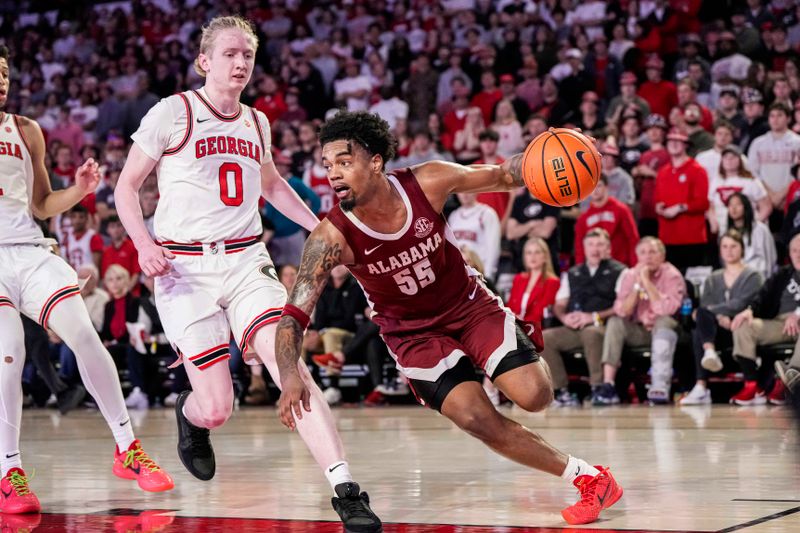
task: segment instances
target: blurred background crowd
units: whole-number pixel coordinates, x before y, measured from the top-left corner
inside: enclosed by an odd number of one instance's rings
[[[161,98],[203,84],[192,68],[202,24],[217,14],[240,13],[252,20],[260,38],[255,74],[242,100],[270,118],[276,167],[322,219],[337,201],[320,165],[316,129],[336,109],[369,110],[386,119],[399,142],[398,159],[387,163],[390,170],[439,158],[464,163],[501,163],[550,127],[579,128],[598,139],[604,176],[589,199],[571,209],[546,206],[523,189],[510,193],[458,194],[444,209],[467,262],[479,269],[518,317],[543,323],[558,405],[577,405],[583,398],[595,405],[632,401],[706,403],[713,399],[748,404],[784,402],[783,379],[795,377],[800,355],[791,360],[800,324],[800,239],[792,241],[800,224],[800,3],[790,0],[420,0],[262,1],[160,0],[156,1],[0,3],[2,34],[12,52],[12,82],[6,111],[37,119],[48,141],[47,163],[54,189],[69,186],[77,165],[90,156],[102,162],[103,182],[96,192],[69,213],[46,222],[47,230],[60,242],[60,254],[88,281],[82,291],[96,325],[130,386],[129,407],[170,404],[186,385],[182,370],[165,368],[173,358],[152,303],[152,281],[140,275],[135,249],[115,213],[114,189],[134,132],[145,112]],[[304,344],[332,405],[346,399],[378,405],[408,397],[408,387],[398,378],[357,285],[344,268],[334,271]],[[30,366],[25,380],[32,401],[70,408],[81,391],[73,356],[56,338],[29,323]],[[292,287],[306,233],[265,202],[262,207],[266,241],[285,286]],[[246,368],[235,356],[231,363],[243,403],[264,404],[277,398],[263,367]],[[142,210],[150,228],[159,197],[156,176],[149,177],[141,193]],[[495,402],[503,401],[487,381],[486,388]]]

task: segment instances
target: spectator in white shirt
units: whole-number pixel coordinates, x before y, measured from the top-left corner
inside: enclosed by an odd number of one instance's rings
[[[732,144],[725,147],[721,153],[721,160],[716,169],[716,175],[709,179],[709,205],[708,218],[712,233],[723,235],[727,229],[728,215],[728,201],[734,193],[741,193],[747,197],[756,213],[756,219],[761,222],[768,220],[772,207],[763,183],[749,171],[742,153],[738,146]]]
[[[477,202],[475,193],[459,193],[457,196],[462,206],[450,213],[448,222],[460,247],[465,245],[476,252],[484,266],[484,273],[487,279],[494,279],[499,258],[501,237],[499,218],[493,209],[487,205]]]
[[[710,182],[718,176],[723,149],[724,149],[733,142],[733,126],[726,121],[720,121],[715,125],[714,132],[714,146],[707,150],[699,152],[694,158],[706,171]]]
[[[791,168],[800,153],[800,136],[788,129],[791,111],[785,104],[775,103],[770,106],[768,118],[770,131],[754,139],[748,151],[748,163],[754,174],[760,177],[766,187],[771,201],[774,207],[782,207],[788,188],[792,181]]]
[[[408,116],[408,104],[396,96],[396,90],[391,86],[385,86],[380,89],[381,100],[371,106],[369,110],[370,112],[378,115],[388,123],[391,130],[395,130],[398,119],[406,120]]]
[[[346,105],[348,111],[360,111],[367,110],[369,105],[369,96],[372,87],[369,78],[360,74],[360,64],[358,60],[348,58],[346,62],[345,71],[345,77],[334,82],[335,99],[339,102]]]

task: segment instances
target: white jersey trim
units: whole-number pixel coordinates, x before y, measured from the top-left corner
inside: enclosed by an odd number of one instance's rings
[[[342,210],[346,217],[365,234],[373,238],[386,241],[396,240],[403,236],[409,229],[413,219],[413,215],[411,203],[404,188],[400,184],[394,175],[388,175],[387,178],[394,187],[399,193],[407,211],[407,218],[403,227],[398,232],[391,234],[380,233],[370,228],[356,217],[351,211]]]

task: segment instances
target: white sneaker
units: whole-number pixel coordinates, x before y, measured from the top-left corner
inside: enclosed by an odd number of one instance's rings
[[[45,406],[48,407],[56,407],[58,403],[58,402],[57,398],[55,394],[51,394],[47,401],[46,402]]]
[[[178,393],[173,392],[168,395],[168,396],[164,398],[164,406],[167,407],[174,407],[176,404],[178,397]]]
[[[335,405],[341,402],[342,396],[341,392],[338,388],[330,387],[323,391],[323,395],[329,405]]]
[[[134,409],[140,409],[145,410],[149,408],[149,401],[147,395],[138,387],[134,387],[134,388],[129,395],[125,400],[125,404],[127,408]]]
[[[723,369],[723,364],[719,356],[716,351],[711,349],[704,350],[704,354],[701,360],[701,366],[705,369],[711,372],[718,372]]]
[[[408,384],[400,378],[396,378],[390,382],[391,383],[378,385],[375,390],[386,396],[404,396],[409,394],[410,390]]]
[[[707,405],[712,403],[710,392],[706,387],[696,384],[688,394],[679,401],[680,405]]]

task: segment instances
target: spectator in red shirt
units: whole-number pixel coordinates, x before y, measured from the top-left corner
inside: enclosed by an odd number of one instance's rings
[[[129,283],[126,289],[138,296],[139,273],[141,272],[138,261],[138,254],[134,245],[128,237],[126,232],[117,215],[113,215],[108,218],[107,231],[111,239],[111,244],[103,250],[101,262],[101,277],[105,277],[106,272],[111,265],[117,264],[125,268],[130,275]]]
[[[523,261],[526,271],[518,274],[514,278],[508,304],[509,309],[521,320],[542,324],[545,308],[550,308],[550,313],[555,302],[555,297],[560,286],[560,280],[555,274],[548,244],[542,239],[535,236],[526,241],[523,251]]]
[[[489,206],[495,211],[501,223],[503,234],[505,230],[505,224],[511,210],[511,206],[512,192],[507,192],[488,192],[478,193],[476,198],[478,202]],[[499,165],[505,161],[501,156],[497,155],[497,149],[499,138],[498,133],[493,130],[487,129],[479,134],[479,146],[481,153],[481,158],[474,162],[474,164],[480,164]]]
[[[705,214],[709,207],[708,194],[709,183],[706,170],[687,154],[688,138],[682,131],[674,130],[667,135],[667,150],[670,156],[670,163],[661,168],[656,177],[655,206],[659,221],[659,237],[665,245],[668,261],[684,273],[688,267],[707,264],[706,251],[707,236]]]
[[[254,107],[265,114],[271,124],[273,124],[288,110],[283,96],[274,77],[266,74],[259,82],[258,87],[260,95],[254,102]]]
[[[638,164],[632,172],[640,198],[639,207],[639,235],[657,236],[658,231],[657,217],[655,209],[655,178],[660,169],[669,162],[670,157],[664,145],[666,135],[668,128],[666,120],[662,115],[652,114],[645,119],[645,131],[650,148],[642,154]]]
[[[583,239],[589,230],[599,227],[607,231],[610,237],[612,257],[622,263],[630,267],[636,264],[636,244],[639,240],[639,234],[630,208],[625,204],[609,195],[607,185],[608,180],[606,174],[601,174],[600,179],[591,195],[590,207],[578,217],[575,228],[575,243],[583,243]],[[585,261],[584,246],[576,246],[575,262],[580,265]]]
[[[494,106],[503,98],[503,92],[496,86],[496,78],[493,72],[486,71],[481,74],[481,82],[482,90],[475,95],[471,101],[471,105],[475,106],[480,108],[483,115],[485,124],[492,124]]]
[[[646,62],[646,71],[647,81],[640,86],[638,93],[649,105],[652,112],[664,116],[668,116],[672,108],[676,106],[678,102],[677,91],[675,84],[669,81],[662,79],[662,73],[664,66],[663,61],[656,55],[652,55]]]

